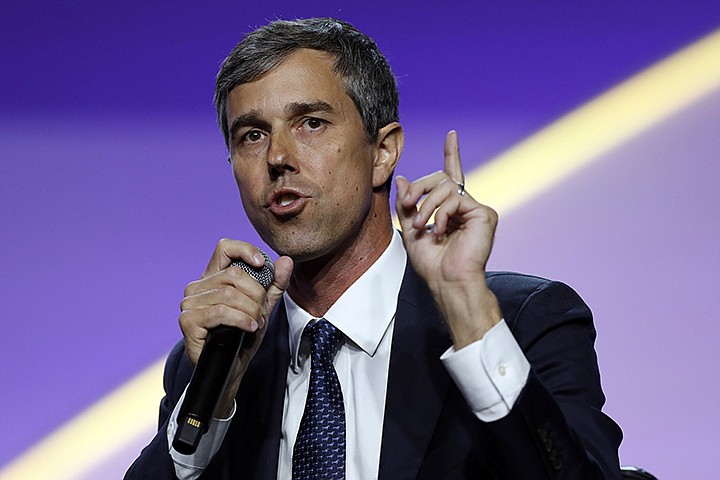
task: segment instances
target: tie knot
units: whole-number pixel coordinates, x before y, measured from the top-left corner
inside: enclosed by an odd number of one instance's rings
[[[339,330],[325,319],[318,319],[320,320],[306,326],[304,332],[310,342],[311,356],[314,364],[318,362],[329,363],[331,364],[335,355],[339,349],[342,342],[343,336]]]

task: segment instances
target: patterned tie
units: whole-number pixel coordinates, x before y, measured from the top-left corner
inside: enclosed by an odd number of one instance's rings
[[[311,361],[310,384],[304,412],[293,451],[292,464],[292,480],[298,480],[340,480],[345,478],[345,415],[342,392],[333,363],[334,356],[339,349],[343,337],[341,332],[323,318],[305,327],[304,334],[309,338],[311,351]]]

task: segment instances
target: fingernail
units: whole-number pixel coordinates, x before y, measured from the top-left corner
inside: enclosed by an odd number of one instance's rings
[[[257,322],[253,320],[250,324],[250,327],[253,332],[257,330],[259,327],[258,323]]]
[[[264,264],[265,262],[265,260],[263,256],[258,252],[256,252],[253,256],[254,261],[259,264]]]

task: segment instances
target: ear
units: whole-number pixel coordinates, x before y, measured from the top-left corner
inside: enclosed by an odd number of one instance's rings
[[[378,188],[385,184],[392,174],[398,162],[402,152],[404,144],[404,133],[401,125],[395,121],[385,126],[379,130],[375,148],[375,158],[373,168],[373,187]]]

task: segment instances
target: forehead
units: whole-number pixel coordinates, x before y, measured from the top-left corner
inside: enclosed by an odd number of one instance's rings
[[[354,105],[344,87],[341,77],[333,71],[335,59],[331,54],[311,49],[299,49],[291,54],[277,66],[255,81],[239,85],[230,91],[228,98],[227,116],[229,121],[237,115],[251,110],[269,112],[276,108],[281,108],[290,103],[297,103],[322,101],[342,110]]]

